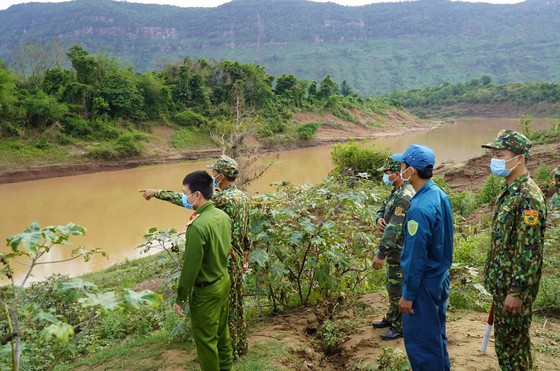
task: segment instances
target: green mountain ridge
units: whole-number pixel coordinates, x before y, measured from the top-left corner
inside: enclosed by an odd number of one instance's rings
[[[453,2],[445,0],[430,0],[396,3],[382,3],[356,7],[343,6],[332,3],[316,3],[304,0],[236,0],[215,8],[183,8],[171,6],[137,4],[104,0],[76,0],[62,3],[31,3],[16,5],[0,12],[0,58],[10,63],[13,57],[13,51],[19,44],[32,41],[46,44],[54,38],[66,47],[79,43],[92,52],[100,51],[118,57],[143,72],[186,57],[222,60],[233,60],[265,66],[267,72],[274,75],[293,74],[302,79],[320,80],[329,74],[337,83],[345,80],[362,95],[382,94],[397,89],[410,89],[463,81],[486,74],[498,83],[533,81],[560,81],[560,0],[533,0],[511,5]]]

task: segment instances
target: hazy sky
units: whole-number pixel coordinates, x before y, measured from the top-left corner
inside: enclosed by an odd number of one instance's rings
[[[133,0],[127,1],[129,2],[139,3],[162,4],[173,5],[183,7],[214,7],[229,2],[229,0]],[[382,2],[390,2],[387,0],[312,0],[318,2],[332,2],[344,5],[354,6]],[[498,4],[509,4],[521,2],[523,0],[465,0],[471,2],[482,2]],[[33,1],[17,0],[0,0],[0,10],[5,9],[14,4],[30,2]],[[37,2],[59,2],[66,1],[68,0],[38,0]]]

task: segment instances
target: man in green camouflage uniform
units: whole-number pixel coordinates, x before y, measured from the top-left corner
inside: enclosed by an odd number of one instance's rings
[[[485,275],[484,282],[486,289],[493,295],[494,315],[494,332],[496,353],[502,370],[528,370],[532,368],[531,344],[529,333],[532,316],[532,305],[538,292],[542,269],[544,240],[547,213],[544,195],[527,172],[526,165],[532,143],[523,135],[513,130],[501,130],[494,142],[481,146],[491,149],[493,156],[490,167],[494,175],[504,177],[506,181],[501,195],[497,198],[492,227],[491,245],[488,253],[484,271]]]
[[[230,333],[233,344],[233,355],[235,359],[247,353],[248,348],[247,329],[243,313],[243,276],[246,271],[250,246],[249,223],[249,197],[234,184],[239,174],[238,165],[236,161],[227,156],[223,155],[213,164],[208,166],[213,171],[214,186],[220,190],[215,191],[212,200],[217,208],[222,209],[232,220],[232,248],[230,252],[229,270],[232,287],[230,293],[229,324]],[[146,199],[153,197],[162,200],[167,201],[179,206],[185,206],[182,194],[166,190],[159,190],[148,189],[142,190]]]
[[[372,265],[376,269],[381,269],[385,260],[387,261],[387,274],[386,285],[390,303],[387,313],[381,321],[372,323],[373,327],[378,328],[390,327],[388,331],[379,336],[384,340],[392,340],[402,337],[402,315],[399,309],[399,301],[401,297],[402,283],[403,278],[400,266],[400,260],[403,243],[402,225],[410,205],[411,199],[415,193],[414,188],[400,176],[401,164],[388,158],[380,170],[384,172],[384,183],[394,188],[389,195],[382,203],[376,215],[376,224],[378,229],[382,234],[377,252]]]
[[[560,165],[553,170],[553,183],[555,190],[555,194],[551,197],[550,202],[550,209],[556,213],[556,214],[560,214]]]

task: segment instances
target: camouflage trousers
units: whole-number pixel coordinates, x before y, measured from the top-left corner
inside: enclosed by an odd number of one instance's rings
[[[396,250],[396,251],[388,253],[386,257],[387,272],[386,285],[390,304],[387,312],[383,320],[391,323],[393,328],[402,333],[402,315],[399,309],[399,303],[402,293],[402,284],[403,278],[400,266],[400,250]]]
[[[229,272],[231,283],[231,289],[229,299],[229,316],[228,320],[230,333],[233,345],[233,356],[234,360],[247,353],[248,349],[247,328],[244,320],[243,307],[243,268],[244,260],[243,255],[239,253],[236,249],[232,248],[230,253]]]
[[[494,296],[494,328],[495,348],[501,370],[507,371],[512,370],[531,370],[533,366],[531,351],[531,344],[529,332],[532,316],[532,303],[523,303],[522,313],[516,316],[510,315],[503,315],[502,312],[504,305],[505,297],[501,296]]]

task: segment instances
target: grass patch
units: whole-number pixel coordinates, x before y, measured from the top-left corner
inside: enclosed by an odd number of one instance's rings
[[[383,124],[378,122],[369,121],[365,123],[367,124],[366,125],[370,127],[379,128],[384,128],[387,126]]]
[[[57,371],[71,370],[81,367],[88,369],[98,368],[107,370],[116,369],[155,370],[170,366],[184,367],[189,366],[185,369],[194,369],[194,363],[187,364],[183,363],[188,359],[193,359],[194,343],[190,342],[187,343],[170,339],[168,334],[163,332],[158,332],[152,336],[144,337],[133,337],[128,341],[100,350],[89,357],[79,359],[67,364],[56,367]],[[161,357],[164,352],[171,352],[175,350],[177,355],[182,356],[175,359],[172,357]]]
[[[182,128],[177,130],[170,139],[170,143],[172,147],[178,150],[192,150],[212,148],[216,148],[216,144],[212,140],[209,134],[205,132],[203,132],[199,129],[187,127],[188,128]]]
[[[20,167],[24,166],[43,165],[62,161],[70,158],[70,154],[67,148],[49,143],[41,140],[35,140],[23,141],[19,139],[5,139],[0,142],[0,167],[7,169]]]

